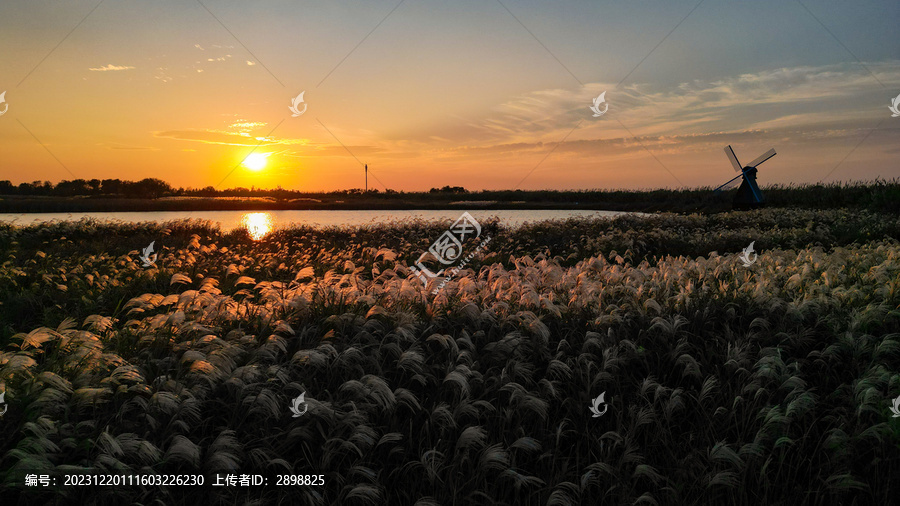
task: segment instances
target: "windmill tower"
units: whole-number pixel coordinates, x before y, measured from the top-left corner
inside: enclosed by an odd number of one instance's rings
[[[762,207],[765,203],[762,193],[757,183],[756,178],[758,171],[757,166],[772,157],[776,154],[775,150],[771,149],[754,160],[747,165],[742,167],[730,145],[725,148],[725,152],[729,159],[735,171],[740,173],[732,179],[719,187],[715,191],[717,194],[732,188],[740,182],[740,186],[733,200],[733,207],[736,209],[752,209]]]

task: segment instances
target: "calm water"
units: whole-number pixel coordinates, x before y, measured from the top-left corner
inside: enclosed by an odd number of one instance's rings
[[[101,220],[130,222],[167,221],[188,218],[204,219],[219,223],[224,232],[240,227],[248,228],[252,235],[262,234],[275,228],[301,224],[317,227],[346,226],[361,225],[414,218],[429,220],[442,220],[451,223],[459,217],[464,210],[453,210],[389,211],[361,210],[326,210],[252,211],[149,212],[108,212],[0,214],[0,222],[11,222],[19,226],[56,220],[65,221],[76,221],[85,217]],[[610,211],[554,210],[498,210],[482,211],[474,210],[469,213],[478,221],[494,216],[498,217],[502,224],[513,227],[528,222],[575,217],[611,217],[626,213]]]

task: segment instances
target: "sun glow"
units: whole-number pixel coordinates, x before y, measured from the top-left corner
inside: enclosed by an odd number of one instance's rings
[[[243,162],[243,165],[249,169],[255,171],[263,170],[266,166],[268,156],[272,153],[252,153],[246,157]]]

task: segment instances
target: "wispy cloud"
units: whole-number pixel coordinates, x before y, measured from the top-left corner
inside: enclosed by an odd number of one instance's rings
[[[199,142],[207,144],[213,144],[243,146],[249,146],[278,144],[278,141],[255,137],[253,137],[246,133],[237,133],[209,130],[172,130],[170,131],[154,132],[154,137],[175,139],[179,140]]]
[[[748,142],[763,143],[778,142],[800,146],[806,144],[813,145],[826,139],[833,141],[857,138],[863,129],[850,128],[815,131],[792,129],[760,129],[679,135],[640,135],[636,137],[618,136],[601,139],[568,140],[559,144],[554,151],[558,156],[575,155],[582,157],[601,157],[608,158],[629,153],[645,153],[645,147],[657,153],[681,153],[695,151],[717,151],[726,144]],[[434,150],[429,152],[439,159],[452,160],[506,158],[512,155],[533,155],[543,153],[555,146],[556,142],[533,142],[527,143],[498,144],[483,146],[464,146],[452,149]]]
[[[136,68],[132,66],[118,66],[111,64],[101,67],[89,68],[90,71],[98,71],[102,72],[111,71],[118,71],[134,69]]]
[[[564,136],[578,121],[587,120],[579,130],[556,150],[558,154],[581,152],[592,155],[609,154],[612,150],[644,150],[617,122],[622,121],[647,148],[686,152],[702,147],[753,138],[798,142],[837,140],[858,135],[861,128],[871,127],[871,119],[880,113],[885,91],[865,69],[850,63],[823,66],[770,69],[706,82],[694,81],[666,87],[637,84],[618,89],[611,83],[589,83],[575,89],[546,89],[520,95],[496,106],[479,118],[462,118],[429,131],[411,132],[404,140],[408,148],[434,153],[441,158],[452,157],[497,156],[546,150]],[[882,82],[900,86],[900,64],[888,62],[867,64]],[[601,119],[593,119],[589,110],[592,98],[607,90],[609,113]],[[399,138],[388,141],[400,145]]]
[[[249,121],[240,119],[229,125],[229,129],[230,128],[243,132],[247,133],[255,129],[264,127],[268,124],[264,122],[253,121]]]
[[[400,133],[377,143],[383,156],[433,156],[438,160],[459,160],[541,154],[553,147],[579,121],[586,120],[577,132],[555,150],[557,155],[612,156],[618,153],[646,152],[645,148],[664,153],[687,152],[709,149],[723,143],[749,141],[812,142],[853,138],[870,123],[873,111],[860,106],[860,97],[881,97],[885,92],[865,70],[849,64],[771,69],[706,82],[692,81],[666,87],[638,84],[618,89],[611,83],[589,83],[575,89],[554,88],[526,93],[499,104],[478,117],[458,118],[434,128]],[[605,90],[611,111],[602,119],[592,119],[589,107],[593,98]],[[883,82],[900,82],[900,67],[888,64],[871,64]],[[616,118],[628,126],[637,139],[619,125]]]
[[[178,140],[198,142],[206,144],[212,144],[242,146],[251,146],[290,145],[306,146],[310,144],[309,139],[270,138],[252,135],[248,131],[232,132],[216,130],[171,130],[167,131],[155,132],[152,134],[158,138],[169,138]],[[242,125],[253,125],[257,123],[239,123],[231,126],[238,128]]]

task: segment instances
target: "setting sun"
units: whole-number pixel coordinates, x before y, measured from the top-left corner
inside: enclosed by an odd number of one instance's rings
[[[253,153],[244,158],[243,165],[249,169],[256,171],[262,170],[266,166],[268,157],[271,153]]]

